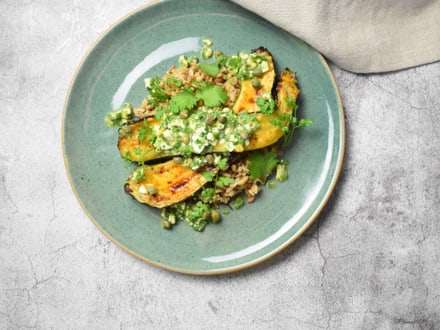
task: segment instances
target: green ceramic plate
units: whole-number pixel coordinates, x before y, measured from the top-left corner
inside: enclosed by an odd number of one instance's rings
[[[304,42],[250,12],[228,1],[208,0],[182,0],[157,2],[137,10],[115,24],[94,44],[81,63],[72,82],[66,99],[63,121],[63,148],[66,167],[73,190],[86,213],[105,236],[127,252],[149,263],[177,272],[196,274],[216,274],[234,271],[254,265],[267,259],[293,242],[311,225],[328,200],[336,183],[341,168],[345,140],[343,108],[332,74],[322,56]],[[299,103],[302,116],[313,119],[313,127],[296,131],[293,143],[284,151],[289,163],[290,179],[284,183],[278,183],[275,189],[265,189],[256,202],[225,216],[220,224],[208,226],[203,233],[196,232],[182,222],[171,230],[162,230],[158,211],[135,201],[123,192],[123,184],[129,173],[116,148],[117,132],[105,126],[103,119],[106,113],[120,106],[125,100],[138,105],[146,95],[143,79],[151,76],[162,75],[181,53],[197,55],[203,38],[214,40],[215,47],[229,54],[264,46],[274,54],[277,70],[288,67],[297,73],[301,93]]]

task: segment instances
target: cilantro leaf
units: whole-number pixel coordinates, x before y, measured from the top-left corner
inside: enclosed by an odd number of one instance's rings
[[[220,62],[216,61],[211,63],[203,62],[199,63],[199,68],[203,71],[210,76],[215,77],[219,72],[220,71],[219,67],[219,63]]]
[[[271,173],[278,163],[277,155],[275,152],[262,150],[257,150],[249,153],[249,160],[248,169],[251,179],[260,179],[264,181]]]
[[[171,97],[170,104],[171,107],[177,107],[179,111],[185,109],[189,110],[193,109],[197,102],[197,99],[190,90],[184,88],[181,92]]]
[[[197,90],[196,94],[196,98],[199,99],[203,100],[205,105],[209,107],[217,107],[225,103],[227,99],[227,94],[223,88],[219,86],[215,85],[207,85]]]

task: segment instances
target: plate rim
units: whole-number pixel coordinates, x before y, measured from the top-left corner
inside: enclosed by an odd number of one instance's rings
[[[305,224],[293,235],[277,247],[266,253],[250,261],[237,265],[209,270],[192,270],[170,266],[145,257],[123,245],[117,241],[108,233],[103,228],[95,219],[84,204],[73,184],[73,179],[70,174],[70,169],[65,148],[65,121],[68,105],[73,87],[84,64],[98,44],[116,27],[127,19],[141,11],[160,3],[171,2],[167,0],[153,0],[147,3],[129,11],[111,24],[97,36],[88,48],[77,65],[68,85],[64,99],[63,110],[61,121],[61,146],[65,171],[71,190],[84,213],[99,231],[116,246],[130,255],[146,263],[168,271],[189,275],[219,275],[242,271],[262,263],[283,251],[290,246],[310,228],[322,212],[332,196],[339,179],[345,159],[346,143],[346,135],[345,112],[340,91],[332,71],[329,64],[323,55],[314,48],[310,46],[316,53],[327,74],[335,93],[339,116],[339,123],[340,127],[339,131],[338,152],[335,169],[331,176],[333,176],[325,194]]]

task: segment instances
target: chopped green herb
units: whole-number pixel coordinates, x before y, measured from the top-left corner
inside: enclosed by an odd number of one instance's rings
[[[145,140],[149,137],[151,138],[153,131],[152,127],[150,126],[146,120],[144,120],[143,124],[140,126],[138,135],[138,139],[142,142],[147,141]],[[147,143],[149,142],[148,140]]]
[[[210,219],[210,209],[209,205],[206,204],[200,201],[196,203],[194,207],[187,212],[187,216],[185,220],[194,230],[199,231],[203,231],[203,230],[206,226],[208,223],[209,218]],[[209,216],[206,216],[206,214],[209,214]]]
[[[182,80],[178,79],[174,77],[170,77],[168,78],[167,78],[165,82],[167,85],[171,85],[177,87],[181,87],[182,85]]]
[[[156,106],[156,110],[155,119],[158,120],[163,120],[161,119],[165,118],[166,114],[166,108],[161,106]]]
[[[272,98],[268,98],[258,97],[257,96],[256,103],[259,107],[260,110],[263,114],[268,115],[274,112],[276,108],[275,106],[275,102]]]
[[[205,203],[210,203],[215,193],[215,189],[213,188],[204,188],[201,193],[200,195],[200,199]]]
[[[135,148],[135,154],[138,156],[142,154],[142,149],[138,146],[136,147]]]
[[[217,167],[222,170],[226,169],[228,165],[228,160],[227,158],[223,158],[218,162]]]
[[[216,173],[208,171],[204,171],[201,173],[203,177],[208,181],[206,182],[210,182],[214,180],[216,176]]]
[[[221,176],[217,178],[216,183],[216,187],[222,188],[231,184],[234,182],[234,179],[229,177],[223,176]]]
[[[245,204],[244,198],[242,196],[238,196],[234,198],[231,203],[231,207],[235,210],[237,210],[244,206]]]
[[[238,78],[246,80],[261,75],[265,72],[269,70],[268,59],[264,56],[259,55],[255,53],[239,53],[232,56],[223,56],[221,63],[235,73]]]
[[[165,102],[169,99],[169,95],[166,92],[161,86],[161,78],[157,77],[154,77],[149,80],[148,88],[149,92],[150,92],[148,102],[154,105],[158,105],[163,102]]]

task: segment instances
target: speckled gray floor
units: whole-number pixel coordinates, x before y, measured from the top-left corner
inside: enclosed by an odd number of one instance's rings
[[[346,108],[347,140],[345,164],[336,190],[323,213],[303,237],[280,254],[258,266],[242,272],[213,277],[194,277],[167,272],[137,260],[113,245],[97,230],[81,209],[70,188],[63,164],[61,145],[61,121],[64,98],[71,78],[83,55],[97,37],[114,21],[140,5],[143,1],[20,1],[2,0],[0,4],[0,100],[2,117],[0,129],[0,329],[282,329],[440,329],[440,62],[389,74],[367,75],[353,74],[332,66]]]

